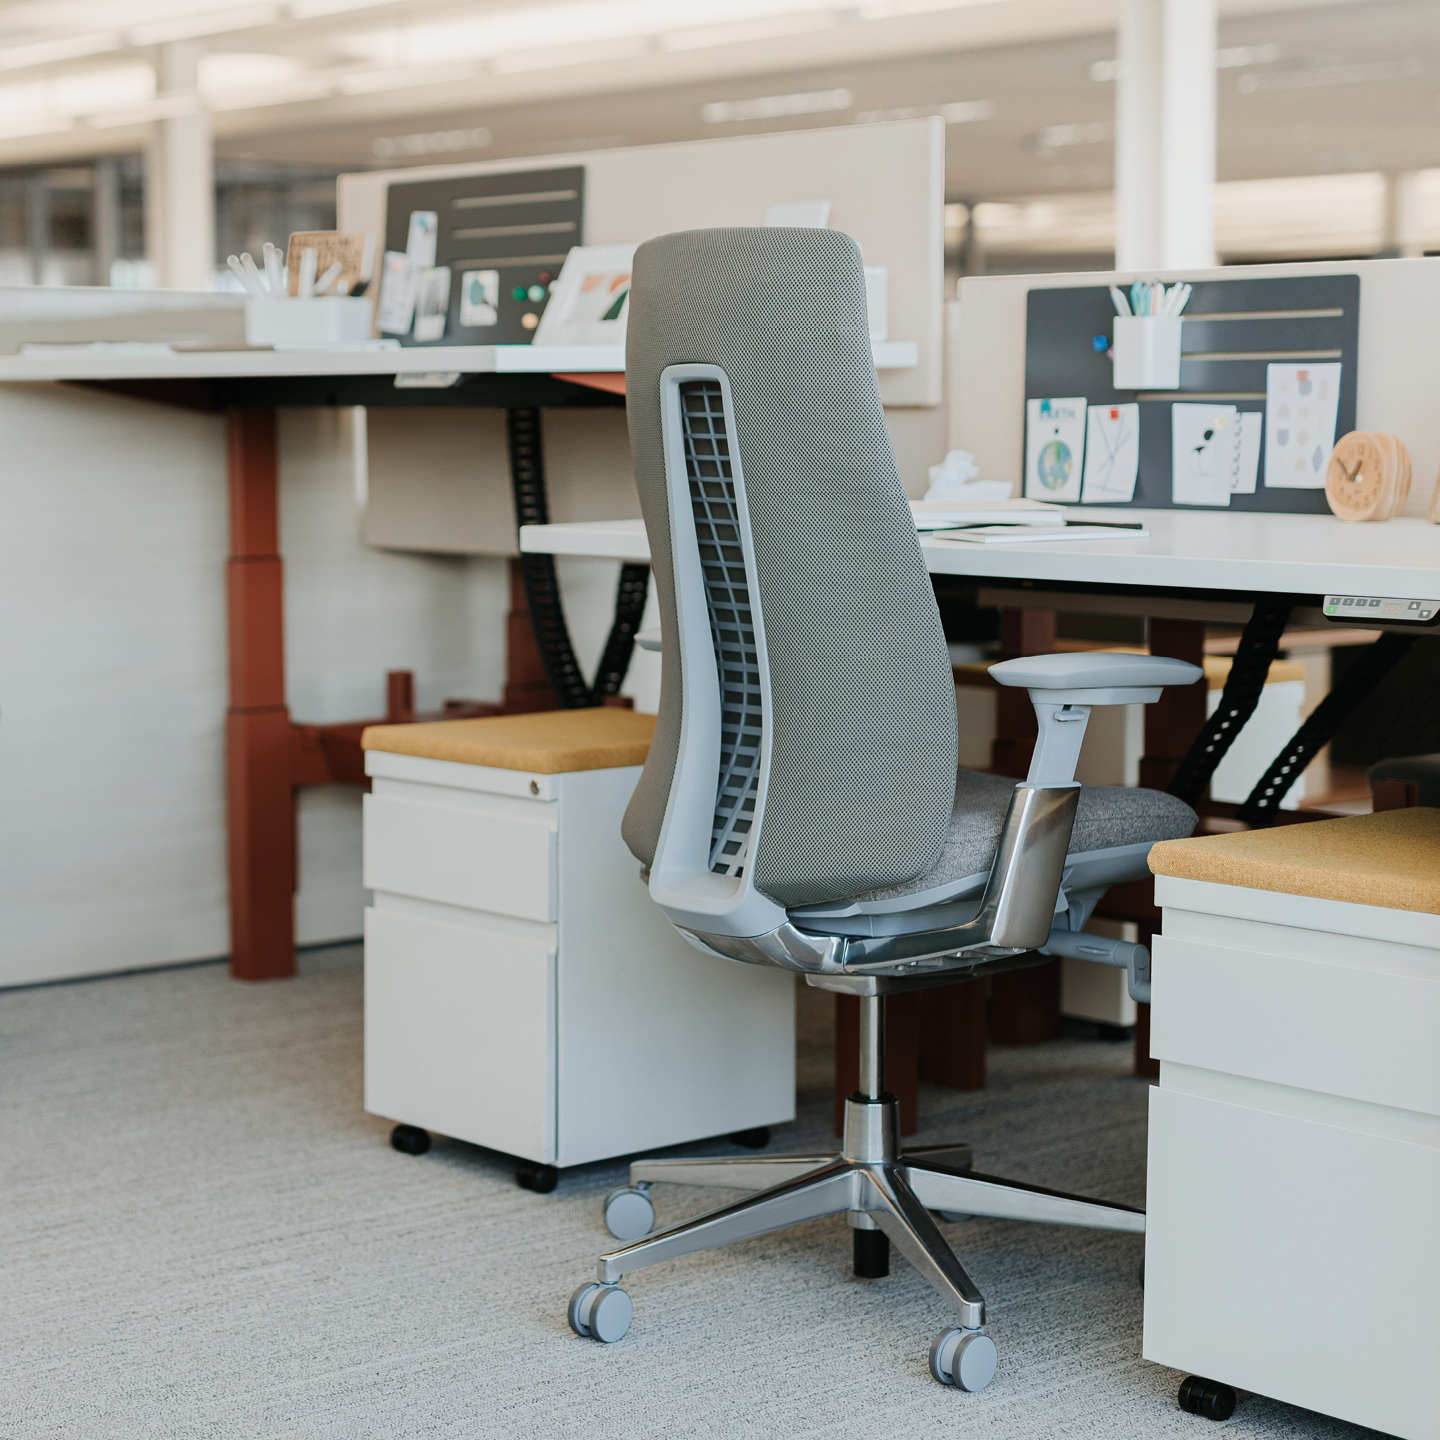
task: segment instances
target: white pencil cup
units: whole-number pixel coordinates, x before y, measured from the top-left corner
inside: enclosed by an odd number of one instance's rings
[[[358,344],[370,340],[372,327],[372,301],[367,297],[322,296],[271,300],[248,300],[246,307],[246,339],[249,344],[269,344],[278,349],[300,349]]]
[[[1182,316],[1117,316],[1114,321],[1113,356],[1114,388],[1118,390],[1177,390],[1180,382]]]

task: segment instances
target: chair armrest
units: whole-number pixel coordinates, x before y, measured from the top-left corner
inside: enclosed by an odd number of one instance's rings
[[[1002,685],[1021,686],[1034,690],[1053,690],[1154,688],[1172,684],[1189,685],[1200,679],[1204,672],[1200,667],[1174,658],[1107,652],[1050,653],[1007,660],[990,667],[989,675]]]
[[[1098,705],[1149,704],[1158,700],[1165,684],[1191,685],[1204,676],[1203,668],[1173,658],[1102,652],[1078,652],[1017,658],[991,666],[989,673],[999,684],[1026,687],[1036,712],[1039,734],[1026,784],[1052,786],[1072,783],[1091,707]]]

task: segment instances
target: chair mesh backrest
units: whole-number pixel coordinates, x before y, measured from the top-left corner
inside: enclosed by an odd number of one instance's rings
[[[718,775],[711,863],[748,864],[755,887],[785,906],[839,899],[911,878],[930,868],[948,832],[957,760],[953,679],[933,594],[894,459],[876,386],[859,248],[838,231],[768,228],[696,231],[660,237],[636,251],[627,340],[627,403],[637,482],[650,541],[664,646],[660,713],[651,752],[622,827],[629,847],[644,863],[652,863],[675,771],[680,736],[682,663],[719,664],[745,683],[721,685],[727,760]],[[708,590],[715,654],[683,657],[679,652],[662,428],[661,374],[668,366],[712,364],[725,374],[732,402],[732,434],[716,435],[714,413],[720,397],[700,385],[682,396],[697,525],[724,573]],[[740,518],[719,474],[722,442],[727,461],[737,459],[749,516],[765,643],[754,667],[729,665],[730,654],[747,660],[729,530]],[[769,671],[771,754],[760,757],[753,740],[761,671]],[[766,795],[758,835],[748,829],[757,759]]]
[[[700,380],[681,384],[681,427],[684,438],[686,467],[719,680],[722,712],[720,761],[710,855],[711,869],[724,874],[743,875],[760,777],[763,710],[756,640],[750,605],[749,583],[740,536],[741,522],[730,455],[722,388],[718,381]]]

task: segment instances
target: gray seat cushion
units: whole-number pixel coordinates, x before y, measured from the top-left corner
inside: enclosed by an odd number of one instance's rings
[[[960,770],[947,840],[930,870],[908,881],[853,897],[856,902],[897,898],[928,891],[989,870],[1016,781],[1012,778]],[[1197,821],[1196,813],[1184,802],[1163,792],[1129,787],[1085,786],[1081,791],[1069,849],[1071,855],[1129,845],[1189,837]]]

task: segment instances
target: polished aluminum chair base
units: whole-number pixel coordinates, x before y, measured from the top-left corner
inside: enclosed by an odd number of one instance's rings
[[[632,1306],[617,1281],[628,1271],[843,1212],[854,1229],[882,1232],[947,1301],[954,1319],[931,1344],[931,1371],[937,1380],[969,1390],[984,1389],[995,1369],[994,1343],[984,1333],[985,1301],[936,1225],[931,1211],[947,1217],[986,1216],[1143,1234],[1144,1211],[970,1172],[967,1146],[935,1146],[901,1152],[897,1101],[883,1089],[883,996],[861,996],[861,1090],[847,1101],[841,1153],[736,1159],[640,1160],[631,1165],[630,1186],[611,1195],[606,1217],[615,1229],[644,1237],[599,1257],[597,1281],[580,1287],[570,1301],[569,1320],[576,1333],[607,1341],[621,1338],[628,1328]],[[652,1233],[643,1233],[654,1220],[647,1189],[655,1181],[745,1189],[756,1193]]]

